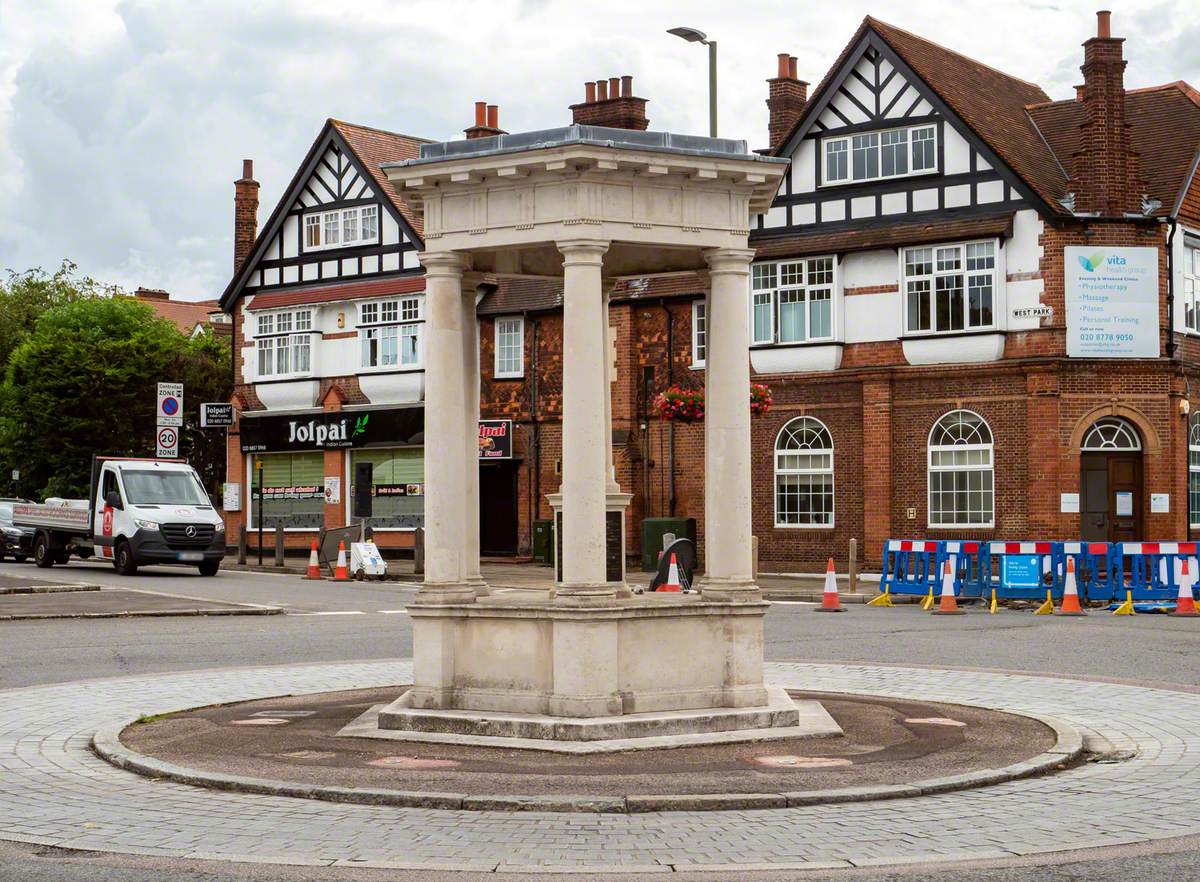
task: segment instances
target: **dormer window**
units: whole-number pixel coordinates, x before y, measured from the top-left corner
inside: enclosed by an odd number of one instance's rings
[[[368,205],[325,211],[317,211],[304,217],[305,251],[315,251],[338,247],[351,247],[378,242],[379,232],[379,209],[377,205]]]
[[[824,139],[824,185],[872,181],[927,173],[937,171],[937,130],[935,125],[924,125],[877,132],[868,132],[849,136]]]

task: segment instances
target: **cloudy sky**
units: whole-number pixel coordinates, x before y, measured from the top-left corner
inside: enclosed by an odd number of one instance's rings
[[[127,287],[163,287],[188,300],[216,297],[228,281],[232,259],[232,186],[244,157],[254,158],[264,221],[327,116],[431,138],[454,138],[470,123],[475,99],[498,103],[501,126],[509,131],[566,124],[587,79],[632,73],[636,94],[647,99],[652,128],[707,132],[706,52],[663,32],[680,23],[703,29],[720,43],[721,133],[762,146],[766,131],[765,78],[773,74],[778,51],[798,55],[800,76],[815,84],[868,12],[1043,86],[1052,97],[1067,97],[1080,78],[1081,42],[1093,33],[1096,2],[926,0],[905,6],[847,0],[836,3],[706,0],[672,3],[635,0],[208,0],[0,0],[0,268],[54,267],[67,257],[89,275]],[[1129,88],[1183,79],[1200,86],[1200,23],[1190,2],[1132,0],[1114,10],[1114,33],[1126,37]]]

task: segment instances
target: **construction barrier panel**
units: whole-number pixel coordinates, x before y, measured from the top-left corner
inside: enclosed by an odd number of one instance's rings
[[[1061,597],[1062,582],[1055,579],[1054,564],[1056,546],[1062,543],[1042,542],[1004,542],[995,541],[986,543],[986,558],[983,564],[983,572],[988,580],[982,591],[989,595],[994,590],[998,599],[1045,600],[1047,589],[1056,590]]]
[[[1174,603],[1178,594],[1179,581],[1184,559],[1188,560],[1189,572],[1193,574],[1197,572],[1197,543],[1159,542],[1136,542],[1115,544],[1114,578],[1121,584],[1117,584],[1118,599],[1124,599],[1126,589],[1132,592],[1133,601],[1165,601]]]
[[[880,591],[895,594],[928,596],[932,588],[935,594],[941,592],[938,567],[940,542],[930,540],[889,540],[884,547]]]
[[[1081,602],[1107,602],[1124,597],[1121,581],[1117,575],[1117,565],[1116,546],[1106,542],[1065,542],[1055,543],[1057,550],[1054,560],[1054,594],[1061,597],[1065,583],[1066,562],[1069,557],[1074,560],[1078,591]]]
[[[937,572],[940,573],[945,563],[950,562],[954,580],[954,590],[957,598],[979,598],[983,596],[985,582],[984,557],[981,553],[983,543],[970,541],[947,540],[938,542],[937,565]],[[934,593],[940,593],[940,586]]]

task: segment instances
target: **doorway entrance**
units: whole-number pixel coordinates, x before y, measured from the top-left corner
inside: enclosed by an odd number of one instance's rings
[[[511,461],[480,464],[480,550],[482,555],[515,556],[518,550],[518,464]]]
[[[1140,541],[1142,537],[1143,491],[1142,444],[1136,428],[1126,420],[1115,417],[1106,417],[1096,422],[1087,432],[1081,445],[1081,508],[1081,538],[1088,541],[1125,542]]]

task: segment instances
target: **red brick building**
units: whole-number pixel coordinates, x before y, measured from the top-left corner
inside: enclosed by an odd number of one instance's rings
[[[1200,183],[1200,94],[1182,82],[1126,92],[1121,43],[1101,13],[1096,34],[1083,44],[1083,84],[1071,100],[1053,101],[1037,86],[868,17],[811,94],[786,54],[768,88],[770,151],[793,162],[772,210],[755,220],[751,364],[774,394],[774,408],[754,421],[755,526],[764,570],[809,570],[857,537],[871,562],[889,536],[945,538],[1182,538],[1200,518],[1200,429],[1187,416],[1200,381]],[[221,303],[234,314],[240,428],[230,435],[230,482],[250,486],[249,453],[272,463],[284,525],[295,545],[309,541],[316,526],[346,523],[357,462],[369,461],[390,477],[372,482],[387,514],[375,524],[380,545],[405,545],[420,517],[420,224],[382,184],[378,163],[414,156],[420,141],[330,121],[262,234],[254,236],[249,172],[238,184],[239,270]],[[689,275],[616,280],[612,295],[614,459],[620,486],[632,494],[630,550],[645,516],[696,517],[703,536],[702,426],[659,421],[652,400],[668,386],[700,387],[705,333],[702,281]],[[561,291],[541,280],[504,280],[479,291],[483,418],[512,420],[512,457],[480,465],[484,553],[529,553],[533,521],[551,515],[545,496],[558,488],[560,467]],[[584,102],[571,107],[575,123],[645,129],[645,101],[634,97],[629,80],[588,84]],[[381,413],[382,434],[335,448],[312,446],[316,428]],[[380,231],[364,242],[361,214],[347,246],[344,209],[378,204]],[[469,138],[499,133],[494,110],[480,105]],[[313,495],[326,477],[341,482],[340,502],[329,504]],[[284,377],[277,370],[280,337],[287,337]]]

